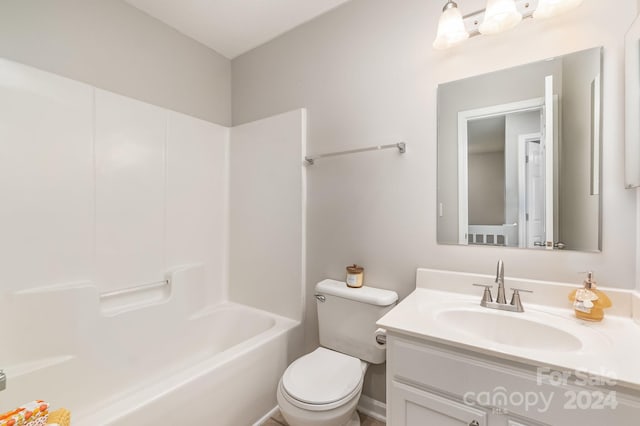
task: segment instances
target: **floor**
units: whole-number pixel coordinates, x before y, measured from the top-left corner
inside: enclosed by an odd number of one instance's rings
[[[261,425],[263,426],[288,426],[286,422],[279,411]],[[385,426],[385,423],[379,421],[360,413],[359,412],[361,422],[361,426]]]

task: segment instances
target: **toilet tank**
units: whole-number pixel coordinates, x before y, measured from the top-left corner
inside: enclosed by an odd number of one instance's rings
[[[376,321],[394,307],[398,299],[397,292],[365,286],[358,288],[350,288],[343,282],[327,279],[317,283],[315,290],[318,317],[320,345],[374,364],[380,364],[386,361],[386,350],[377,343],[375,337]]]

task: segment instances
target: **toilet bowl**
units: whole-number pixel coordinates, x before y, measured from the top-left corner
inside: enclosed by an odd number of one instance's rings
[[[348,288],[344,282],[324,280],[315,286],[316,294],[320,347],[295,361],[287,368],[280,380],[276,394],[281,413],[290,426],[361,426],[356,410],[362,391],[365,374],[369,363],[380,364],[386,360],[386,350],[376,339],[376,322],[396,304],[398,297],[396,292],[365,286],[358,288]]]
[[[291,426],[359,426],[360,422],[356,409],[362,390],[364,379],[368,364],[354,357],[320,347],[311,353],[299,358],[287,368],[278,385],[277,398],[282,415]]]

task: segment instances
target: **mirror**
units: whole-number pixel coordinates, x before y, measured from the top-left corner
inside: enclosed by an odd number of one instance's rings
[[[625,38],[625,112],[626,116],[625,125],[625,187],[628,189],[640,186],[640,17],[638,17],[632,25]]]
[[[601,98],[602,48],[594,48],[551,59],[439,85],[438,90],[438,240],[439,244],[486,245],[545,250],[566,250],[597,251],[601,250],[601,180]]]

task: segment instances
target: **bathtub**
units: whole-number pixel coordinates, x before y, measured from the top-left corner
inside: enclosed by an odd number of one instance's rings
[[[61,330],[54,338],[11,351],[1,350],[0,359],[8,377],[8,389],[0,394],[0,410],[7,410],[33,399],[45,399],[54,407],[68,407],[72,412],[73,426],[130,425],[186,425],[251,426],[276,406],[276,384],[290,361],[298,355],[291,348],[299,347],[299,322],[245,306],[226,302],[211,306],[202,306],[197,290],[198,275],[192,271],[172,276],[170,289],[160,289],[160,294],[143,296],[147,301],[101,301],[92,285],[77,285],[26,292],[4,301],[9,306],[24,303],[37,307],[39,299],[45,299],[59,310],[48,326]]]
[[[278,381],[288,364],[287,350],[291,331],[297,324],[293,321],[239,305],[225,304],[213,309],[205,317],[211,322],[212,330],[205,334],[210,341],[210,346],[183,368],[169,371],[155,382],[131,391],[126,390],[86,412],[79,412],[74,419],[74,426],[119,425],[188,425],[250,426],[276,405],[275,392]]]

